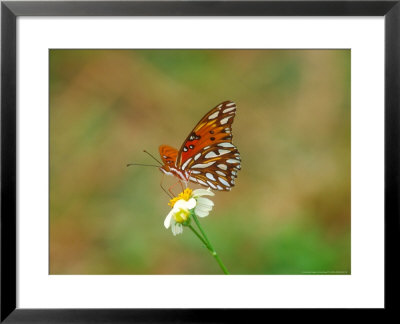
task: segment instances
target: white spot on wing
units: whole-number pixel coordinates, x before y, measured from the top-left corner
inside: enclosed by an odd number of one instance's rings
[[[203,181],[199,179],[197,179],[197,182],[205,186],[208,186],[206,185],[208,184]]]
[[[225,162],[233,164],[234,163],[240,163],[238,160],[234,159],[229,159]]]
[[[216,173],[222,176],[225,176],[225,173],[221,171],[218,170],[214,172],[216,172]]]
[[[234,147],[234,145],[230,143],[226,142],[222,142],[224,143],[219,143],[218,146],[227,148],[228,147]]]
[[[236,106],[235,105],[235,103],[231,102],[227,104],[226,103],[226,107]]]
[[[229,150],[224,150],[220,149],[217,151],[221,154],[219,155],[223,155],[230,152]]]
[[[191,167],[193,168],[205,168],[210,166],[214,164],[217,161],[211,161],[211,162],[203,164],[196,164]],[[239,162],[235,160],[236,164],[237,163]]]
[[[231,111],[236,109],[236,107],[231,107],[233,108],[228,108],[224,110],[223,109],[223,113],[227,113]]]
[[[219,164],[217,165],[218,167],[219,168],[223,170],[227,170],[227,165],[223,164]]]
[[[218,117],[219,113],[219,111],[216,111],[216,112],[209,116],[208,119],[211,120],[217,117]]]
[[[216,189],[217,187],[209,181],[207,181],[207,182],[211,188]]]
[[[210,173],[206,173],[206,177],[211,180],[216,181],[216,180],[212,174]]]
[[[194,160],[197,160],[201,155],[201,153],[200,153],[196,154],[196,156],[194,158]]]
[[[220,185],[217,185],[218,190],[223,190],[223,186],[222,188]]]
[[[212,151],[208,153],[205,155],[205,158],[210,158],[217,157],[217,155],[213,152]]]
[[[193,158],[189,158],[182,166],[182,170],[184,170],[189,163],[192,159]]]
[[[227,123],[229,119],[233,117],[233,115],[226,117],[222,119],[221,118],[220,124],[223,125]]]
[[[195,170],[191,170],[191,173],[194,174],[199,174],[202,172]]]
[[[220,177],[218,177],[218,180],[224,185],[228,187],[230,187],[230,185],[227,181]]]

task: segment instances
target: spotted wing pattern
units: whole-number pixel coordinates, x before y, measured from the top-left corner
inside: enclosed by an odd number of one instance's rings
[[[195,127],[186,139],[179,150],[175,166],[179,169],[188,171],[190,175],[189,180],[204,186],[209,187],[215,190],[230,190],[235,184],[235,180],[237,173],[241,168],[240,155],[237,148],[232,143],[232,125],[236,112],[236,104],[231,101],[225,101],[214,108],[205,115]]]

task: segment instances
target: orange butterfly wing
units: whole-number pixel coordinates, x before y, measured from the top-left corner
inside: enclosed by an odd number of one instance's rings
[[[237,149],[232,143],[232,131],[231,127],[236,113],[236,104],[231,101],[225,101],[208,112],[200,121],[186,139],[179,150],[176,163],[177,168],[183,170],[187,170],[191,173],[189,180],[191,181],[216,190],[229,190],[234,186],[238,171],[241,167],[240,163],[240,155]]]
[[[169,171],[169,167],[175,167],[176,161],[178,154],[178,150],[170,146],[166,145],[162,145],[159,147],[159,151],[163,164],[164,162],[164,166],[167,166]]]

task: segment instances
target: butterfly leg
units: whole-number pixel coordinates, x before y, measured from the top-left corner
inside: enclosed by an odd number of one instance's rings
[[[182,191],[184,190],[183,187],[181,180],[178,180],[177,182],[168,188],[168,191],[174,196],[176,196],[172,191],[171,189],[176,186],[176,185],[180,183],[182,187]]]
[[[164,188],[162,184],[163,184],[165,174],[163,174],[163,176],[161,180],[160,185],[161,188],[169,197],[170,198],[172,199],[174,196],[172,195],[171,197],[171,194]]]

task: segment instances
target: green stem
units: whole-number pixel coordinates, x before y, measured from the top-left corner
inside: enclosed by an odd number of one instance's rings
[[[220,267],[225,274],[229,274],[228,270],[227,269],[218,255],[214,248],[211,244],[206,235],[202,227],[201,226],[199,221],[195,213],[192,213],[192,216],[195,222],[203,236],[204,240],[202,240],[206,245],[208,248],[210,252],[214,257],[218,263]],[[198,232],[197,235],[199,236]]]
[[[192,231],[203,243],[205,247],[209,250],[210,250],[210,249],[207,243],[201,235],[194,229],[192,225],[188,225],[188,226]]]

